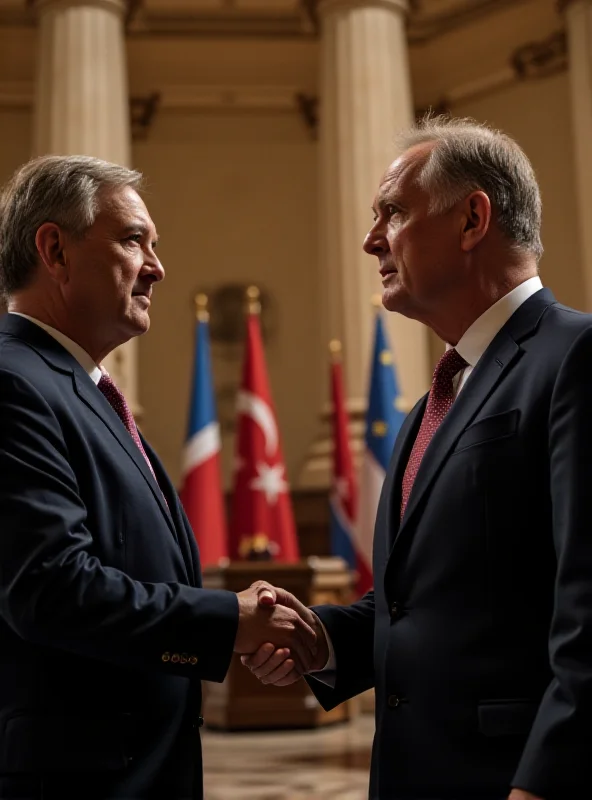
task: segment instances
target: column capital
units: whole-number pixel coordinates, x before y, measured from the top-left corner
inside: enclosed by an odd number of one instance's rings
[[[48,10],[56,10],[74,7],[82,7],[101,8],[115,13],[124,16],[128,13],[129,9],[132,4],[133,0],[29,0],[29,3],[37,10],[41,12]]]
[[[409,10],[409,4],[408,0],[314,0],[315,9],[319,16],[324,16],[337,11],[348,10],[360,8],[381,8],[404,14],[407,14]]]

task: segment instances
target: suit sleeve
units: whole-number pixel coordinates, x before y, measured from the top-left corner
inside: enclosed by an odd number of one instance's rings
[[[176,583],[149,583],[136,581],[117,569],[104,565],[92,554],[93,537],[59,422],[42,395],[19,375],[0,370],[0,616],[23,640],[126,666],[214,681],[223,680],[231,659],[238,622],[238,600],[233,592],[199,589]]]
[[[548,800],[565,800],[569,797],[589,796],[592,791],[592,449],[592,329],[587,329],[573,344],[560,369],[552,396],[549,421],[550,483],[553,514],[553,534],[557,560],[555,599],[549,639],[549,654],[553,678],[545,693],[512,785]]]
[[[326,605],[311,608],[319,617],[328,632],[334,649],[336,666],[334,686],[329,686],[310,674],[306,679],[311,689],[324,709],[328,711],[347,700],[374,686],[374,664],[373,657],[374,635],[374,592],[370,591],[357,602],[349,606],[340,606]]]

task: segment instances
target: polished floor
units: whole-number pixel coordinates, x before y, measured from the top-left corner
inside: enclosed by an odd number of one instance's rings
[[[311,731],[250,733],[222,733],[205,730],[203,736],[205,800],[357,800],[367,800],[369,763],[374,721],[372,714],[363,714],[354,722]]]

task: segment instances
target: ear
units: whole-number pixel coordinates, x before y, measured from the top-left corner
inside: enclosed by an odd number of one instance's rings
[[[35,238],[35,243],[40,259],[54,281],[61,283],[67,282],[68,278],[68,269],[66,251],[66,235],[62,229],[56,224],[51,222],[46,222],[38,228]]]
[[[478,190],[470,194],[464,201],[462,211],[461,244],[461,249],[466,252],[471,251],[485,236],[489,228],[492,214],[491,203],[488,196],[482,191]]]

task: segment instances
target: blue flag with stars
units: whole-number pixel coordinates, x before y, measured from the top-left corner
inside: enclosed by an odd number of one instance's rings
[[[386,472],[394,446],[396,437],[405,417],[404,413],[398,409],[399,388],[394,366],[393,355],[387,339],[381,312],[377,312],[376,318],[375,335],[367,415],[366,444],[376,461]]]
[[[371,588],[372,545],[376,513],[380,494],[397,435],[405,417],[405,413],[400,410],[400,395],[392,351],[388,341],[380,308],[376,316],[366,424],[365,451],[361,474],[359,511],[356,535],[358,550],[367,566],[367,572],[361,570],[359,589],[361,594]]]

